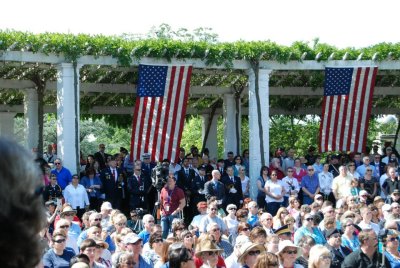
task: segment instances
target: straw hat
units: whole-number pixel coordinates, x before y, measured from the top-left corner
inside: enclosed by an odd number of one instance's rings
[[[195,255],[198,257],[200,257],[201,253],[206,252],[210,252],[210,251],[214,252],[218,252],[218,254],[221,254],[223,251],[223,249],[219,248],[214,242],[209,239],[203,239],[197,246]]]
[[[238,263],[244,264],[244,259],[249,252],[251,251],[258,250],[262,253],[266,251],[265,247],[261,244],[258,244],[250,242],[247,242],[241,246],[240,249],[240,255],[238,258]]]
[[[279,243],[277,255],[280,255],[285,248],[288,247],[293,247],[297,249],[297,257],[301,256],[302,254],[302,249],[294,244],[292,241],[288,240],[282,240],[284,241],[280,241]]]
[[[75,214],[78,212],[75,210],[70,206],[65,206],[62,211],[60,215],[60,217],[64,217],[66,213],[73,212]]]
[[[92,239],[96,242],[96,245],[99,245],[103,246],[104,249],[108,249],[109,248],[109,244],[103,240],[99,238],[96,237]]]

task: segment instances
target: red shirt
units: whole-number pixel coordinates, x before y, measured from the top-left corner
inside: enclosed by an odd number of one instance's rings
[[[176,186],[173,190],[170,190],[166,185],[161,191],[160,196],[161,210],[165,215],[169,215],[173,212],[178,208],[180,204],[180,200],[185,199],[185,196],[183,190]]]

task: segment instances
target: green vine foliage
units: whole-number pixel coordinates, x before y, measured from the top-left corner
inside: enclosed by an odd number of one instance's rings
[[[400,59],[400,43],[382,43],[364,48],[349,48],[339,49],[333,46],[316,42],[311,45],[305,42],[295,42],[290,46],[283,46],[270,41],[255,41],[249,42],[243,41],[229,42],[222,42],[198,40],[176,40],[165,38],[154,38],[134,40],[121,37],[100,35],[47,33],[39,34],[9,30],[1,30],[0,35],[0,50],[7,51],[30,51],[36,53],[63,55],[67,61],[75,61],[86,55],[97,57],[102,56],[111,56],[118,59],[120,66],[129,66],[133,60],[138,60],[144,57],[150,57],[170,60],[174,58],[179,59],[187,59],[192,58],[205,60],[206,64],[224,65],[228,68],[232,67],[234,60],[271,60],[285,63],[290,60],[294,61],[313,60],[326,61],[331,57],[335,60],[340,60],[347,54],[347,60],[356,60],[361,54],[361,59],[382,61],[387,59],[396,60]]]

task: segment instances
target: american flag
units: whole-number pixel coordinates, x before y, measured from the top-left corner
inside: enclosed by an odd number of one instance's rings
[[[131,154],[131,159],[140,159],[143,153],[151,153],[151,161],[161,161],[164,159],[174,160],[179,152],[179,148],[182,135],[191,76],[192,66],[169,66],[139,65],[139,79],[132,127]]]
[[[365,151],[368,126],[371,111],[374,87],[377,71],[377,67],[357,67],[353,68],[326,68],[325,75],[324,96],[320,129],[320,152],[337,151],[342,151],[361,152]]]

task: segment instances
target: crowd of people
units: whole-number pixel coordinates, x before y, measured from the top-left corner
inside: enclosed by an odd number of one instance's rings
[[[262,167],[258,178],[249,178],[249,166],[248,149],[238,156],[229,151],[226,159],[211,160],[207,151],[200,153],[194,145],[188,153],[182,147],[178,158],[173,161],[163,160],[163,166],[168,168],[161,188],[156,186],[155,170],[161,168],[151,161],[151,155],[146,153],[139,159],[132,162],[127,149],[121,148],[120,153],[112,155],[105,153],[105,144],[99,144],[99,151],[83,160],[80,174],[73,174],[64,166],[52,147],[52,159],[36,159],[42,169],[45,186],[41,194],[46,208],[47,224],[40,232],[41,241],[45,248],[39,267],[241,267],[257,268],[262,267],[319,267],[400,267],[399,239],[400,203],[399,163],[397,150],[388,144],[382,148],[383,155],[374,146],[372,152],[328,155],[323,159],[311,145],[306,155],[296,157],[296,150],[279,148],[272,154],[270,164]],[[250,198],[250,181],[256,181],[258,193],[255,199]]]

